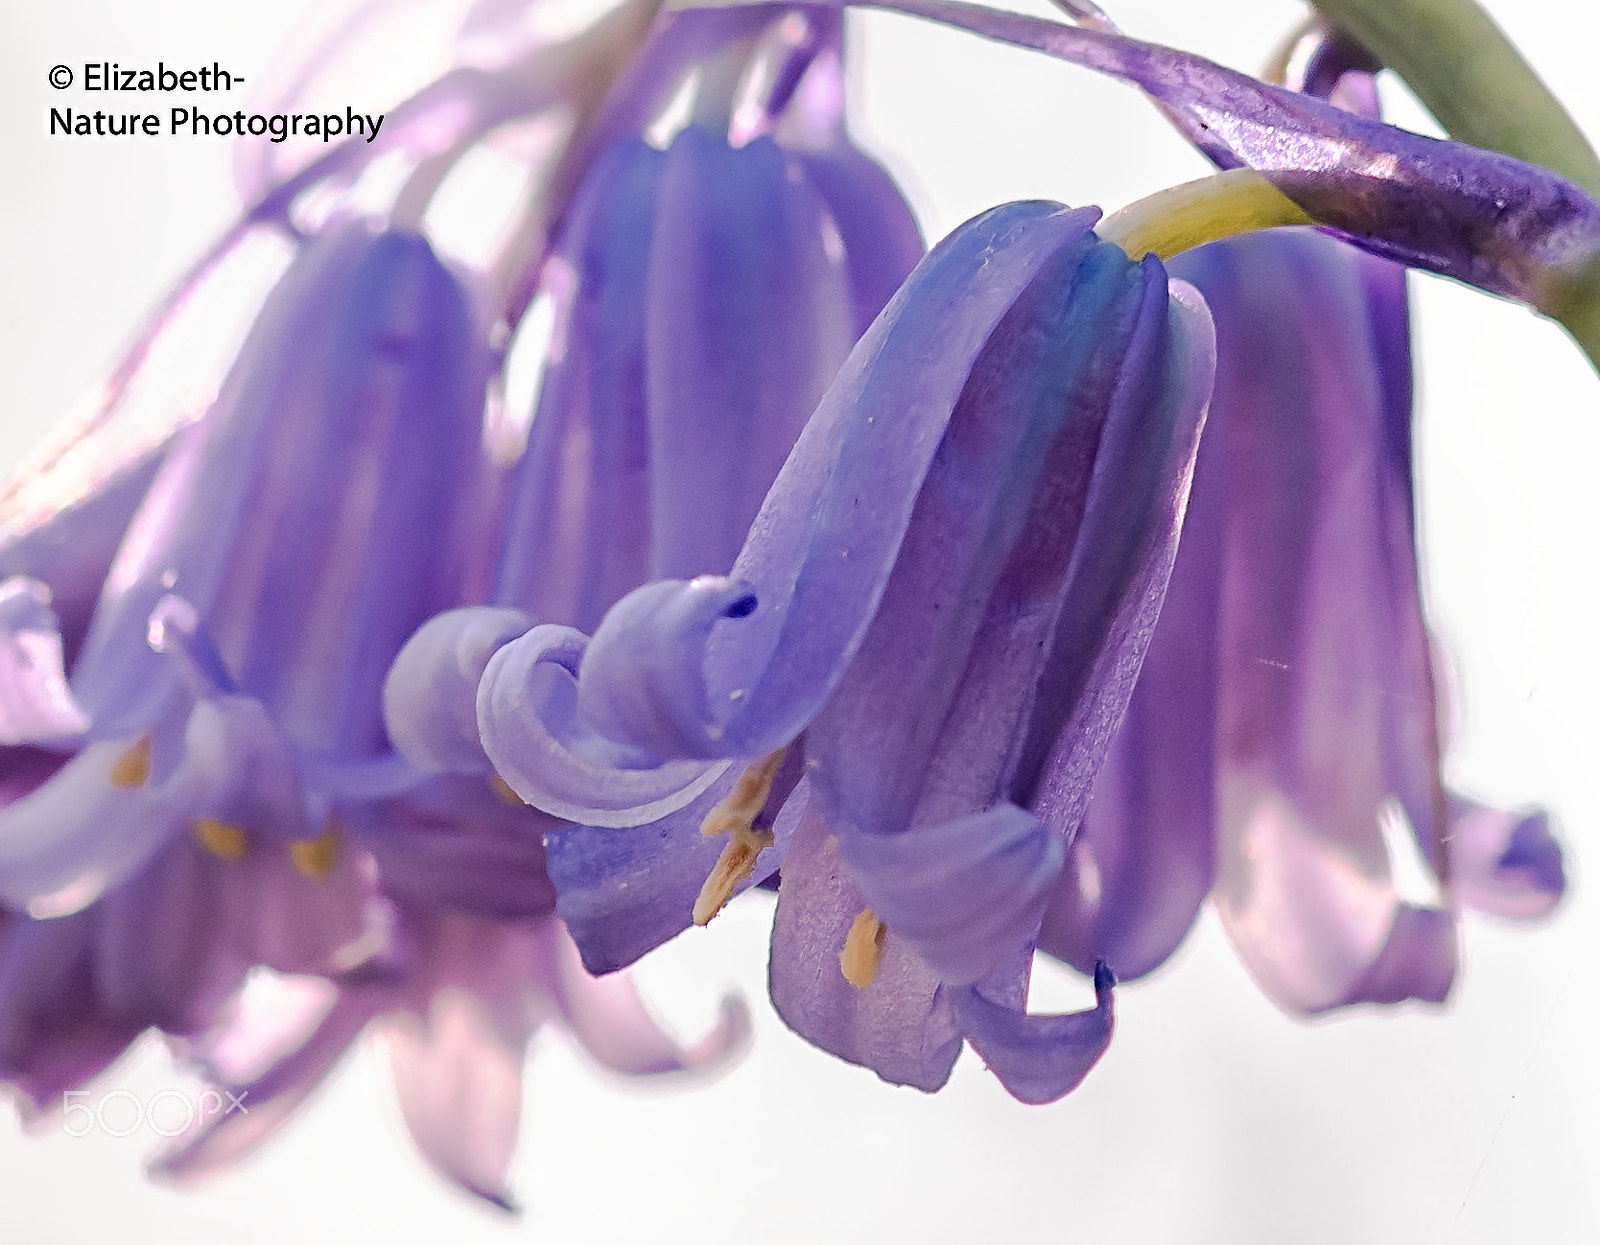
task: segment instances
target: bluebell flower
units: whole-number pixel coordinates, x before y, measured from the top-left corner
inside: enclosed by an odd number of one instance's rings
[[[81,905],[140,865],[175,836],[193,834],[217,856],[245,857],[252,846],[286,855],[327,833],[341,795],[361,788],[388,756],[377,695],[387,665],[418,621],[455,600],[454,580],[472,536],[467,498],[481,488],[480,421],[488,362],[466,294],[421,238],[351,225],[311,241],[275,289],[210,413],[177,436],[124,534],[67,680],[59,661],[66,654],[44,606],[53,572],[6,584],[10,643],[50,654],[12,679],[11,740],[72,755],[50,779],[0,812],[0,892],[19,907],[61,894]],[[66,549],[64,576],[74,578],[79,550]]]
[[[591,486],[601,502],[628,497],[627,459],[653,448],[657,521],[617,561],[627,578],[597,574],[573,598],[606,605],[657,567],[735,547],[811,406],[857,335],[922,252],[917,229],[891,180],[844,137],[838,17],[811,22],[770,15],[668,23],[612,93],[616,106],[566,151],[581,192],[564,207],[557,175],[542,206],[566,217],[555,254],[508,246],[469,287],[416,232],[333,221],[302,241],[296,197],[338,168],[256,167],[257,218],[301,241],[212,408],[199,422],[95,475],[91,488],[0,548],[0,649],[5,808],[0,819],[0,963],[0,1071],[39,1111],[110,1064],[141,1031],[157,1028],[211,1081],[250,1099],[252,1111],[199,1120],[156,1170],[184,1180],[221,1168],[279,1129],[362,1031],[390,1029],[403,1114],[422,1152],[442,1174],[501,1206],[520,1106],[520,1072],[533,1031],[559,1019],[607,1066],[637,1075],[722,1065],[747,1033],[743,1009],[730,1002],[717,1029],[688,1049],[666,1038],[623,978],[590,979],[557,918],[541,838],[553,819],[499,795],[482,778],[430,777],[392,755],[377,692],[399,644],[426,617],[484,592],[499,543],[502,598],[565,617],[560,563],[585,567],[604,525],[537,533],[553,480],[563,501]],[[575,349],[552,360],[528,453],[508,481],[485,452],[484,397],[493,362],[484,306],[517,315],[516,266],[578,281],[562,334]],[[438,141],[441,112],[461,137],[536,103],[563,78],[558,55],[542,87],[456,77],[403,106],[389,156]],[[666,152],[616,130],[629,116],[640,130],[686,75],[716,57],[735,69]],[[269,986],[323,1005],[266,1024],[244,1002]],[[710,444],[721,467],[690,490],[672,468]],[[637,357],[618,368],[633,303],[655,305],[639,322]],[[438,174],[428,155],[398,198],[423,200]],[[759,108],[741,108],[731,88],[767,75]],[[719,355],[732,333],[744,333],[743,372]],[[107,461],[104,424],[84,439],[97,468]],[[732,254],[746,261],[709,273],[703,261]],[[594,111],[601,81],[574,92]],[[509,492],[509,535],[492,526]]]
[[[8,580],[11,649],[23,657],[12,683],[11,728],[33,728],[38,738],[5,750],[9,803],[0,818],[13,904],[0,925],[0,1073],[39,1112],[102,1071],[146,1028],[179,1040],[186,1059],[254,1104],[251,1111],[206,1117],[156,1169],[177,1179],[214,1171],[275,1132],[371,1021],[410,1017],[395,1077],[406,1118],[424,1154],[448,1178],[501,1205],[521,1097],[512,1091],[535,1028],[559,1018],[610,1066],[640,1073],[715,1066],[738,1049],[746,1025],[737,1008],[697,1047],[680,1050],[651,1023],[625,980],[591,983],[567,952],[539,839],[550,819],[496,797],[486,784],[419,775],[389,753],[379,687],[400,644],[422,619],[460,599],[486,540],[481,518],[492,467],[481,448],[487,346],[465,289],[419,236],[349,224],[308,242],[267,304],[213,410],[174,439],[137,508],[99,506],[121,538],[92,617],[54,628],[43,581]],[[327,1014],[286,1035],[236,1007],[261,971],[320,977],[331,995]],[[78,545],[32,539],[12,551],[49,578],[43,545],[77,560],[113,546],[114,537]],[[36,726],[48,713],[82,723],[76,734]]]
[[[687,14],[648,43],[624,83],[607,130],[616,134],[595,156],[575,196],[543,279],[559,307],[538,405],[516,478],[492,601],[537,620],[591,629],[618,598],[647,580],[726,568],[801,428],[847,352],[923,252],[917,226],[893,182],[845,135],[839,14],[797,12],[753,26],[747,14]],[[662,149],[645,137],[653,118],[688,86],[695,90],[690,118]]]
[[[749,1040],[748,1012],[736,998],[725,999],[718,1024],[692,1044],[681,1044],[661,1030],[625,974],[595,979],[583,967],[555,908],[539,835],[553,820],[497,796],[479,781],[444,777],[389,799],[369,802],[356,813],[350,831],[373,855],[382,891],[382,917],[371,957],[315,980],[257,972],[233,1003],[182,1044],[181,1057],[213,1086],[250,1105],[248,1110],[200,1118],[153,1162],[153,1174],[187,1185],[232,1164],[281,1128],[332,1072],[360,1036],[369,1033],[385,1040],[402,1118],[420,1153],[440,1175],[498,1208],[517,1209],[507,1181],[520,1126],[524,1069],[534,1035],[552,1024],[571,1035],[592,1058],[611,1071],[634,1077],[703,1073],[725,1066]]]
[[[67,541],[45,523],[6,551],[33,574],[4,583],[8,651],[28,659],[11,672],[3,762],[11,798],[0,814],[0,887],[11,910],[0,933],[0,1072],[39,1107],[100,1069],[142,1030],[201,1033],[255,965],[290,973],[327,972],[362,933],[372,887],[362,855],[340,825],[348,804],[395,780],[378,708],[382,673],[414,621],[449,603],[470,528],[462,502],[482,476],[478,440],[487,361],[465,291],[420,237],[350,224],[310,241],[274,290],[210,412],[171,439],[155,472],[139,472],[136,509],[127,490],[62,515]],[[59,630],[47,602],[54,582],[68,586]],[[97,574],[105,584],[92,610],[80,585]]]
[[[1432,643],[1423,616],[1416,553],[1411,444],[1412,386],[1404,270],[1313,232],[1283,231],[1218,242],[1175,259],[1171,268],[1202,291],[1218,325],[1218,378],[1172,583],[1124,724],[1108,756],[1045,923],[1040,945],[1088,971],[1105,959],[1126,979],[1165,963],[1209,894],[1256,981],[1281,1006],[1304,1013],[1361,1002],[1442,1001],[1456,974],[1455,906],[1526,917],[1550,911],[1564,888],[1561,854],[1542,814],[1502,814],[1447,792],[1442,785],[1440,711]],[[1373,65],[1353,61],[1348,44],[1316,41],[1302,53],[1302,84],[1358,112],[1377,115]],[[1417,854],[1422,894],[1398,882]]]
[[[561,305],[526,451],[516,469],[490,606],[459,610],[431,622],[408,647],[386,688],[389,733],[410,763],[432,772],[491,773],[479,736],[475,701],[481,669],[499,645],[540,623],[592,629],[620,597],[648,580],[727,568],[809,414],[849,350],[923,252],[918,228],[893,182],[844,132],[839,15],[807,11],[775,21],[760,14],[682,14],[654,37],[619,92],[612,126],[623,131],[603,147],[578,191],[544,276]],[[686,83],[700,82],[690,119],[662,150],[642,132]]]
[[[772,963],[773,1000],[790,1024],[817,1043],[890,1079],[931,1089],[942,1084],[966,1038],[1018,1097],[1044,1102],[1076,1085],[1110,1038],[1110,974],[1101,974],[1097,1008],[1065,1018],[1024,1014],[1028,956],[1092,771],[1121,711],[1170,566],[1212,367],[1210,322],[1201,303],[1151,259],[1138,265],[1091,233],[1097,213],[1021,203],[982,216],[952,235],[916,270],[851,355],[780,472],[729,575],[651,583],[622,599],[589,640],[573,629],[543,624],[464,667],[484,670],[476,701],[483,744],[501,776],[529,803],[597,827],[550,831],[545,837],[563,914],[592,971],[611,970],[714,910],[745,885],[784,863]]]

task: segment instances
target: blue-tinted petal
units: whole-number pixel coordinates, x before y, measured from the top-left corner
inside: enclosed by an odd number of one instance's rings
[[[645,378],[646,279],[663,154],[640,139],[624,139],[598,155],[576,199],[552,271],[568,284],[565,313],[553,336],[527,449],[518,467],[493,600],[527,611],[535,620],[592,630],[609,605],[648,577],[650,501],[650,451]]]
[[[855,337],[863,334],[925,253],[921,232],[899,188],[878,162],[842,140],[819,152],[802,152],[799,157],[807,178],[824,200],[843,247],[852,297]]]
[[[1094,969],[1097,1004],[1092,1010],[1062,1015],[1030,1015],[992,1000],[979,987],[956,991],[954,1005],[964,1036],[1013,1096],[1030,1105],[1053,1102],[1077,1087],[1105,1051],[1112,1037],[1114,975],[1102,964]]]
[[[657,765],[655,757],[615,743],[594,731],[577,711],[577,673],[589,641],[581,633],[559,626],[540,626],[500,648],[489,661],[478,694],[477,712],[483,747],[497,771],[522,799],[544,811],[581,824],[631,826],[651,821],[686,805],[717,778],[727,764],[680,760]]]
[[[867,904],[851,879],[814,799],[809,799],[784,865],[770,956],[770,986],[773,1005],[786,1024],[800,1036],[848,1062],[870,1068],[885,1080],[932,1092],[945,1084],[960,1052],[962,1036],[948,991],[907,942],[888,929],[875,978],[862,990],[849,983],[841,971],[840,954],[853,923]]]
[[[734,148],[699,125],[689,125],[672,142],[661,175],[645,290],[651,491],[650,576],[660,579],[726,572],[788,451],[856,336],[843,265],[825,246],[826,207],[790,158],[768,137]]]
[[[743,768],[734,764],[688,806],[647,824],[625,829],[577,825],[552,828],[545,836],[549,872],[560,896],[556,909],[581,951],[585,968],[598,975],[627,965],[689,927],[696,899],[718,860],[724,840],[700,832],[707,814],[730,793]],[[770,826],[775,841],[757,856],[751,877],[735,885],[735,895],[774,872],[783,861],[806,798],[795,786],[799,764],[791,761],[778,773],[759,825]]]
[[[532,629],[534,621],[516,609],[472,607],[448,611],[429,620],[406,642],[389,671],[383,690],[384,721],[393,746],[409,763],[431,772],[484,773],[490,769],[479,736],[477,713],[478,688],[489,660],[501,646]]]
[[[173,669],[146,644],[146,621],[161,597],[176,591],[194,606],[240,686],[267,703],[287,735],[304,747],[359,756],[385,750],[377,699],[387,664],[416,626],[451,600],[466,546],[467,505],[477,480],[486,359],[465,291],[419,237],[350,226],[309,242],[272,294],[208,418],[181,433],[120,548],[73,679],[74,689],[103,736],[144,729],[172,690]]]
[[[891,931],[905,938],[940,979],[952,985],[968,985],[985,976],[1003,960],[1033,942],[1047,900],[1064,859],[1060,839],[1031,814],[1006,802],[982,812],[901,834],[850,835],[841,839],[840,853],[869,908]]]
[[[714,590],[702,581],[676,587],[686,600],[680,609],[658,599],[663,589],[652,586],[651,608],[630,624],[641,632],[628,643],[606,643],[619,660],[585,662],[583,703],[620,738],[664,756],[757,755],[789,742],[815,713],[851,660],[877,608],[920,489],[974,360],[993,328],[1040,268],[1063,248],[1084,243],[1095,216],[1035,202],[996,209],[957,231],[930,254],[855,349],[801,436],[765,502],[726,587]],[[688,601],[723,591],[742,608],[706,632],[706,616]],[[683,660],[636,669],[637,656],[667,650],[685,654]],[[960,304],[961,315],[931,319],[930,309]],[[754,591],[755,610],[745,611],[742,584]],[[649,715],[629,713],[627,703],[653,706]],[[701,663],[689,659],[696,645],[706,652]]]

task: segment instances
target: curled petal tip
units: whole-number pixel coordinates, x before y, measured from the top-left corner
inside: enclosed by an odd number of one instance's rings
[[[652,583],[629,594],[606,615],[585,655],[579,690],[579,711],[608,737],[663,756],[718,757],[724,755],[724,730],[712,711],[705,670],[707,649],[718,622],[749,618],[758,608],[758,598],[748,582],[723,576],[702,576],[692,580]]]
[[[477,720],[484,749],[497,772],[525,802],[559,817],[586,825],[624,827],[649,823],[687,805],[720,775],[729,762],[666,761],[594,731],[579,710],[577,675],[591,641],[574,629],[543,624],[500,648],[488,662],[477,694]]]
[[[1064,1015],[1034,1015],[998,1004],[974,987],[961,992],[956,1004],[966,1038],[1013,1097],[1035,1106],[1056,1101],[1079,1086],[1109,1046],[1114,1026],[1113,975],[1103,962],[1095,966],[1096,1007]]]
[[[431,772],[480,773],[490,768],[478,734],[477,693],[486,666],[501,647],[531,630],[534,622],[518,610],[477,607],[448,611],[429,620],[404,645],[387,674],[382,692],[385,727],[396,750],[412,765]]]
[[[1469,907],[1512,920],[1538,919],[1552,911],[1564,896],[1567,883],[1564,854],[1547,813],[1539,809],[1532,812],[1505,811],[1454,795],[1450,800],[1451,826],[1447,847],[1452,881],[1462,902]]]

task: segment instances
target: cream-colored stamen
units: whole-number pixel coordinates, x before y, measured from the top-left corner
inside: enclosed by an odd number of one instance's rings
[[[698,926],[706,926],[731,899],[738,886],[752,875],[760,852],[773,844],[773,835],[769,832],[740,827],[730,831],[730,837],[697,898],[693,911],[693,923]]]
[[[750,828],[768,800],[775,775],[786,753],[787,748],[780,748],[751,762],[739,777],[732,791],[709,812],[702,823],[701,833],[710,837]]]
[[[197,818],[192,821],[192,829],[197,842],[208,852],[225,862],[238,862],[246,853],[248,844],[245,831],[240,827],[211,819]]]
[[[839,960],[843,976],[850,985],[858,989],[865,989],[874,981],[880,967],[887,929],[870,908],[864,908],[856,917],[847,935]]]
[[[116,786],[124,788],[135,788],[143,786],[149,779],[151,764],[152,740],[148,733],[143,735],[114,762],[110,771],[110,780]]]
[[[293,865],[300,874],[313,881],[321,881],[331,872],[337,862],[341,846],[341,833],[337,823],[330,823],[323,833],[315,838],[291,841],[288,847],[288,854]]]
[[[751,762],[740,775],[731,792],[706,815],[701,826],[702,833],[709,837],[726,834],[730,837],[697,898],[693,911],[693,923],[700,927],[708,924],[730,900],[739,885],[752,876],[758,856],[775,841],[770,831],[754,829],[754,822],[766,805],[776,773],[786,753],[786,748],[780,748]]]

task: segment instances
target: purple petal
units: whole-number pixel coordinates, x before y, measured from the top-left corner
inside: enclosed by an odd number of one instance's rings
[[[650,575],[659,579],[725,572],[738,554],[746,531],[807,418],[856,337],[842,263],[825,246],[826,206],[775,141],[762,137],[736,148],[696,124],[681,131],[667,152],[658,193],[645,294],[651,497]]]
[[[286,1124],[334,1068],[371,1017],[370,1002],[364,997],[341,998],[304,1044],[259,1077],[245,1084],[223,1084],[209,1091],[215,1098],[202,1097],[202,1107],[215,1103],[214,1110],[197,1110],[195,1124],[150,1163],[150,1176],[184,1185],[230,1168]]]
[[[401,797],[353,807],[346,814],[350,827],[376,858],[384,893],[425,909],[441,908],[500,920],[518,920],[547,915],[555,908],[555,892],[546,871],[541,835],[559,823],[531,808],[510,806],[481,778],[438,777]]]
[[[49,603],[58,617],[68,665],[78,652],[107,574],[127,526],[154,479],[167,446],[143,451],[133,462],[99,466],[100,477],[80,493],[51,497],[48,506],[24,507],[14,492],[0,503],[0,577],[25,576],[47,586]],[[25,496],[28,486],[37,487],[38,477],[30,475],[16,490]]]
[[[962,1034],[947,991],[910,945],[890,928],[884,938],[881,961],[872,983],[860,990],[844,978],[839,957],[853,923],[866,904],[838,856],[838,847],[814,800],[809,800],[784,865],[770,956],[771,999],[780,1016],[799,1036],[846,1061],[872,1069],[885,1080],[932,1092],[945,1085],[961,1048]]]
[[[89,720],[73,696],[64,671],[63,639],[50,604],[50,590],[37,580],[15,576],[0,583],[0,743],[44,742],[79,736],[89,728]]]
[[[0,747],[0,810],[31,793],[52,779],[70,758],[62,754],[44,749],[25,746]]]
[[[1174,299],[1159,265],[1134,266],[1108,245],[1077,256],[1067,252],[1027,290],[980,356],[923,492],[877,616],[849,671],[807,734],[816,780],[841,833],[920,834],[927,825],[985,810],[1004,798],[1024,806],[1062,837],[1072,834],[1095,769],[1126,703],[1171,563],[1212,369],[1210,320],[1192,290]]]
[[[1093,1010],[1063,1015],[1030,1015],[992,1000],[976,987],[958,992],[955,1007],[965,1037],[1012,1096],[1028,1104],[1045,1104],[1061,1098],[1079,1085],[1110,1044],[1113,1028],[1113,973],[1102,964],[1094,969],[1097,1004]]]
[[[92,744],[63,766],[50,780],[0,812],[0,897],[20,908],[41,900],[52,914],[88,904],[110,884],[138,867],[172,836],[188,811],[190,793],[181,785],[164,784],[131,789],[113,781],[114,768],[138,741],[126,739]]]
[[[1063,860],[1060,839],[1026,811],[1004,802],[984,812],[898,834],[857,834],[841,839],[840,853],[873,913],[888,929],[908,940],[941,981],[954,985],[971,985],[1023,947],[1032,945],[1044,907]]]
[[[1074,835],[1089,798],[1094,777],[1126,709],[1165,592],[1188,499],[1199,435],[1212,389],[1216,352],[1212,319],[1204,301],[1183,281],[1170,281],[1164,315],[1146,305],[1129,343],[1122,380],[1113,399],[1063,592],[1064,605],[1014,784],[1021,795],[1035,782],[1027,806],[1060,835]]]
[[[535,620],[591,630],[615,600],[647,578],[651,503],[645,363],[646,282],[657,193],[665,157],[640,139],[624,139],[598,154],[574,203],[552,270],[569,284],[568,303],[550,346],[538,407],[517,473],[493,600],[527,611]]]
[[[576,676],[588,641],[581,633],[558,626],[540,626],[499,649],[487,666],[478,694],[478,719],[483,746],[496,770],[524,801],[564,819],[592,825],[630,826],[652,821],[688,804],[720,775],[727,765],[684,760],[651,765],[655,759],[596,735],[576,711]]]
[[[406,1126],[422,1155],[441,1175],[501,1209],[515,1209],[506,1184],[519,1130],[526,1041],[509,1041],[483,1016],[478,1000],[466,992],[444,991],[436,995],[423,1023],[398,1023],[389,1028],[389,1048],[396,1093]]]
[[[1566,881],[1562,849],[1550,829],[1549,818],[1543,811],[1507,812],[1458,796],[1450,797],[1449,876],[1457,897],[1468,907],[1509,919],[1524,920],[1548,915],[1565,893]]]
[[[94,987],[92,959],[98,919],[91,911],[51,920],[34,920],[18,913],[0,913],[0,1077],[28,1098],[32,1113],[42,1113],[60,1108],[63,1091],[85,1084],[117,1059],[145,1026],[139,1019],[113,1014],[103,1006]]]
[[[145,623],[160,599],[175,590],[192,603],[240,686],[267,703],[287,736],[305,748],[356,756],[386,751],[377,698],[389,663],[416,626],[451,600],[470,539],[466,526],[480,471],[479,441],[486,362],[465,292],[419,237],[352,226],[309,242],[268,300],[209,417],[182,432],[128,532],[74,674],[73,686],[102,736],[146,728],[172,690],[172,664],[148,649]]]
[[[1042,204],[1018,204],[990,212],[952,235],[924,261],[858,346],[808,424],[763,506],[725,590],[700,581],[676,586],[687,600],[724,593],[741,608],[711,628],[702,674],[678,661],[645,673],[633,668],[637,655],[663,651],[691,652],[706,629],[705,611],[661,601],[662,585],[650,587],[652,605],[631,642],[614,646],[621,660],[585,662],[584,709],[611,734],[664,756],[758,755],[786,743],[805,726],[849,664],[877,608],[919,491],[973,362],[992,329],[1045,262],[1086,237],[1095,215]],[[930,325],[919,310],[958,302],[963,313]],[[757,604],[752,613],[744,609],[741,584],[752,585]],[[629,703],[658,707],[649,716],[629,712]]]
[[[179,1034],[198,1033],[208,1027],[219,1008],[240,983],[251,962],[215,938],[223,904],[209,858],[188,841],[171,843],[131,880],[112,890],[96,905],[97,931],[94,953],[96,991],[111,1010],[138,1018],[143,1024]]]
[[[1402,904],[1395,909],[1393,921],[1381,949],[1358,978],[1332,1007],[1342,1007],[1362,1003],[1393,1004],[1412,999],[1442,1004],[1452,987],[1458,965],[1457,934],[1453,916],[1445,911]]]
[[[429,620],[405,644],[390,669],[383,688],[384,721],[393,747],[410,763],[429,772],[488,773],[490,766],[479,737],[477,714],[478,689],[486,666],[497,649],[531,629],[534,621],[518,610],[484,607],[450,610]]]
[[[594,977],[582,965],[576,946],[559,926],[555,926],[556,985],[562,1016],[568,1028],[588,1054],[613,1071],[632,1076],[711,1070],[728,1063],[748,1046],[751,1033],[750,1018],[742,1000],[734,996],[724,997],[716,1026],[696,1042],[684,1046],[665,1032],[645,1007],[634,984],[623,974]]]
[[[1124,981],[1144,975],[1165,961],[1187,933],[1213,885],[1215,870],[1217,607],[1220,584],[1220,548],[1225,511],[1226,421],[1215,418],[1216,399],[1199,448],[1190,500],[1168,590],[1123,721],[1098,772],[1081,823],[1068,848],[1067,865],[1041,925],[1039,947],[1089,974],[1104,959]]]
[[[1413,540],[1407,371],[1385,372],[1403,348],[1402,288],[1367,261],[1310,232],[1281,233],[1203,248],[1177,266],[1205,288],[1219,328],[1219,372],[1212,427],[1224,432],[1226,514],[1219,623],[1220,910],[1247,963],[1280,1002],[1294,1008],[1334,1006],[1380,951],[1398,903],[1381,821],[1401,809],[1435,871],[1442,866],[1445,824],[1430,651],[1421,613]],[[1346,929],[1337,929],[1340,904],[1350,906]],[[1292,352],[1301,362],[1287,369],[1277,359]]]
[[[926,252],[919,226],[893,178],[873,159],[843,140],[818,153],[802,152],[799,157],[807,178],[824,200],[844,248],[854,315],[854,336],[863,334]]]
[[[580,949],[585,967],[596,975],[624,967],[691,926],[694,904],[720,855],[724,840],[700,832],[707,814],[729,794],[743,769],[737,762],[690,804],[654,822],[626,829],[577,825],[552,828],[545,837],[549,874],[559,894],[557,910]],[[783,861],[807,796],[795,785],[799,774],[798,748],[779,771],[759,824],[771,827],[775,842],[758,856],[751,877],[735,887],[735,895],[774,873]]]

